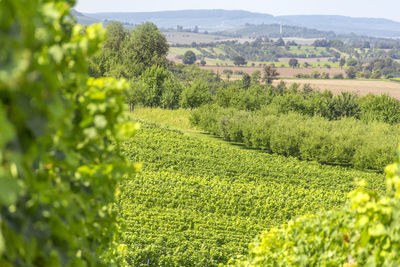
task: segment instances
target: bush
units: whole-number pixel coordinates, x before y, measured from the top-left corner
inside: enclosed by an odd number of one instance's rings
[[[233,73],[236,75],[243,75],[244,73],[245,72],[241,71],[238,70]]]
[[[400,173],[400,157],[398,156],[395,163],[386,167],[386,176],[387,192],[383,197],[374,192],[367,190],[364,182],[360,182],[358,188],[349,194],[350,203],[340,210],[322,212],[316,215],[308,215],[295,219],[280,227],[267,230],[250,246],[249,256],[231,260],[228,265],[243,266],[313,266],[317,265],[326,266],[398,266],[400,250],[399,242],[400,230],[400,219],[398,215],[400,211],[400,185],[399,181]]]
[[[229,69],[224,69],[223,72],[223,74],[228,75],[228,74],[231,75],[233,74],[233,71]]]
[[[87,266],[124,265],[118,262],[119,254],[125,251],[124,245],[119,243],[119,228],[115,220],[117,206],[114,201],[117,194],[117,185],[128,170],[132,172],[136,169],[120,154],[119,143],[124,136],[133,134],[134,124],[123,119],[126,83],[109,78],[99,79],[88,79],[88,68],[87,59],[97,51],[106,33],[100,24],[85,27],[74,25],[68,2],[4,0],[0,2],[2,35],[0,63],[2,67],[0,71],[1,94],[0,99],[0,122],[1,126],[0,141],[0,266]]]
[[[370,95],[365,96],[360,99],[360,119],[366,122],[377,121],[384,122],[392,124],[396,124],[400,122],[400,104],[398,100],[384,94],[380,96]]]

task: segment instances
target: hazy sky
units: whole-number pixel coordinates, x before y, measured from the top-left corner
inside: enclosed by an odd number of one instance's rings
[[[237,9],[277,15],[308,14],[324,14],[341,15],[357,17],[371,17],[392,19],[400,22],[400,0],[336,0],[332,1],[324,0],[231,0],[77,0],[77,4],[76,9],[81,12],[93,13],[94,12],[134,12],[157,11],[171,10],[194,9],[224,9],[233,10]]]

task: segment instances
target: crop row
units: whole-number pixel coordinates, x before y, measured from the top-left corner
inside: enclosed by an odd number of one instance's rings
[[[247,253],[248,242],[264,229],[279,225],[298,215],[341,206],[345,202],[346,194],[354,188],[354,180],[359,177],[367,178],[372,188],[383,191],[383,175],[317,164],[312,162],[306,163],[290,158],[262,153],[256,150],[249,150],[234,146],[206,137],[189,137],[179,132],[144,123],[138,134],[124,145],[125,154],[134,162],[144,162],[142,172],[127,179],[123,185],[119,201],[122,208],[121,217],[127,222],[123,241],[130,247],[125,260],[130,264],[136,266],[152,265],[157,266],[213,266],[226,262],[231,256]]]

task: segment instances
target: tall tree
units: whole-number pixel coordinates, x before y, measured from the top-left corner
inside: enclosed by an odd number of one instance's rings
[[[288,63],[289,63],[289,66],[293,68],[297,67],[299,64],[298,60],[294,58],[291,58]]]
[[[189,50],[185,52],[183,58],[183,63],[187,65],[191,65],[194,64],[197,59],[195,53],[193,51]]]
[[[110,50],[114,52],[119,52],[122,47],[122,45],[129,33],[120,22],[110,22],[107,26],[106,28],[107,32],[107,37],[103,44],[103,47]]]
[[[270,66],[271,65],[266,65],[264,68],[264,80],[267,84],[271,84],[273,80],[276,80],[279,75],[279,74],[276,69]]]
[[[247,89],[250,87],[251,83],[251,78],[249,74],[245,73],[244,73],[242,77],[242,83],[244,88]]]
[[[339,63],[341,70],[343,67],[346,63],[346,59],[342,57],[342,59],[341,57]]]
[[[240,56],[236,56],[234,59],[234,65],[240,66],[242,65],[246,65],[247,63],[247,62],[244,58]]]
[[[155,24],[148,22],[136,27],[130,34],[123,48],[123,55],[124,66],[127,70],[128,76],[133,77],[139,76],[147,69],[154,65],[159,66],[166,66],[167,63],[166,58],[169,48],[169,46],[165,37],[160,31]]]

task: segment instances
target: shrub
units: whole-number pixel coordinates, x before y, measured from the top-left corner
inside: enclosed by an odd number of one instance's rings
[[[367,122],[374,121],[387,122],[385,123],[395,124],[400,122],[400,104],[398,100],[391,97],[385,94],[380,96],[370,95],[365,96],[360,99],[360,119]]]
[[[380,196],[374,192],[367,190],[365,182],[360,182],[358,188],[349,194],[350,203],[341,209],[320,213],[316,215],[306,215],[291,221],[287,224],[277,228],[270,229],[261,234],[250,247],[249,256],[231,260],[228,265],[243,266],[262,266],[266,265],[277,266],[312,266],[316,265],[327,266],[398,266],[400,250],[399,241],[400,232],[399,228],[400,220],[399,214],[400,210],[400,182],[400,157],[398,156],[395,163],[386,167],[386,177],[387,190],[386,195]]]
[[[242,71],[238,70],[233,73],[236,75],[242,75],[245,73]]]
[[[119,143],[123,137],[132,135],[135,127],[133,123],[124,121],[123,117],[126,82],[112,79],[88,79],[88,68],[87,59],[97,51],[105,34],[101,25],[93,25],[86,28],[74,24],[67,2],[5,0],[0,2],[2,35],[0,46],[0,85],[1,89],[0,104],[0,159],[0,266],[98,266],[118,264],[119,252],[124,252],[125,246],[119,243],[119,226],[115,223],[116,207],[114,199],[118,192],[116,188],[125,173],[136,169],[120,154]]]
[[[223,74],[229,75],[227,74],[232,75],[233,73],[233,71],[229,69],[224,69],[223,72]]]

